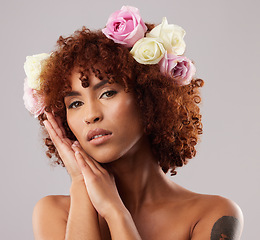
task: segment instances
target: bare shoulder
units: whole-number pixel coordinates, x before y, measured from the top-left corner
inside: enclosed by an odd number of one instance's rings
[[[196,195],[198,205],[202,205],[200,206],[203,207],[203,214],[207,215],[210,211],[211,214],[215,212],[216,213],[220,212],[224,212],[227,214],[234,214],[239,217],[240,216],[242,216],[242,214],[241,210],[237,204],[233,201],[224,197],[216,195],[196,194],[195,197]]]
[[[193,229],[192,236],[192,240],[203,239],[217,240],[222,239],[228,239],[239,240],[240,238],[243,226],[243,215],[241,210],[239,206],[233,201],[223,197],[214,195],[209,195],[197,194],[197,206],[200,211],[200,217],[195,225]]]
[[[44,197],[37,202],[34,208],[33,214],[33,218],[36,217],[43,217],[51,215],[60,216],[58,217],[66,216],[68,213],[70,201],[70,196],[60,195],[51,195]]]
[[[33,212],[33,228],[35,239],[45,239],[51,233],[55,232],[59,236],[65,233],[66,223],[67,221],[70,202],[70,197],[63,195],[51,195],[43,198],[38,201],[35,206]]]

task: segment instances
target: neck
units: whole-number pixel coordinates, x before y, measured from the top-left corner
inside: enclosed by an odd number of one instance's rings
[[[118,191],[123,202],[130,212],[136,212],[140,210],[143,205],[152,203],[161,199],[165,195],[169,188],[169,183],[170,181],[162,171],[155,158],[152,153],[151,148],[149,142],[147,138],[142,138],[138,147],[130,153],[119,159],[115,161],[108,164],[109,171],[114,175]]]

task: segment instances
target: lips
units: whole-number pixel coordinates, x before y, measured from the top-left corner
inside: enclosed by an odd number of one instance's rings
[[[113,132],[103,129],[99,128],[95,128],[97,129],[91,130],[89,131],[87,135],[87,140],[90,141],[93,139],[94,139],[95,136],[102,135],[102,136],[105,135],[111,135],[112,133]]]

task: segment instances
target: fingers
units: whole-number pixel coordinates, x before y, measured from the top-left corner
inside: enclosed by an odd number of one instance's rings
[[[66,136],[66,133],[64,127],[63,129],[63,125],[61,120],[58,116],[56,119],[56,120],[59,127],[62,132],[63,136]]]
[[[71,146],[71,143],[68,143],[66,140],[66,139],[60,137],[55,130],[49,121],[45,120],[43,123],[49,134],[51,139],[58,151],[60,156],[61,156],[63,160],[64,155],[67,155],[69,152],[71,156],[74,155],[72,150],[70,146]]]
[[[52,127],[60,138],[64,137],[65,135],[65,131],[62,126],[60,118],[58,121],[55,117],[54,117],[52,113],[45,112],[46,115],[48,120],[52,126]],[[58,123],[59,120],[59,125]]]
[[[55,145],[56,147],[58,144],[62,144],[62,142],[59,136],[56,132],[53,127],[49,121],[45,120],[44,122],[43,120],[43,123],[49,134],[52,141]]]
[[[96,172],[97,174],[97,170],[103,173],[106,173],[106,170],[96,161],[86,154],[86,153],[82,148],[79,143],[80,142],[75,141],[72,146],[72,147],[75,152],[79,151],[82,157],[88,164],[92,169],[92,171]]]
[[[51,139],[55,146],[58,151],[59,155],[64,163],[67,170],[72,179],[82,174],[81,173],[79,167],[76,161],[75,154],[72,148],[71,149],[71,144],[68,144],[65,138],[60,138],[60,137],[53,128],[53,127],[49,121],[46,120],[43,122],[49,134]]]
[[[89,167],[91,170],[92,174],[94,173],[96,175],[100,174],[101,172],[97,167],[93,161],[94,160],[92,160],[88,157],[82,155],[82,152],[76,151],[75,154],[76,159],[79,164],[79,166],[81,169],[82,171],[86,166]]]
[[[87,177],[93,175],[94,173],[91,168],[85,160],[79,151],[76,151],[75,154],[76,159],[79,166],[82,172],[84,177]]]

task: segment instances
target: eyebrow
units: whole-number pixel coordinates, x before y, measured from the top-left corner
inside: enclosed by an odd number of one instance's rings
[[[93,90],[96,90],[100,88],[104,85],[108,83],[108,80],[104,80],[98,83],[94,86],[93,85]],[[81,93],[77,91],[72,91],[68,93],[65,97],[66,99],[66,97],[77,96],[81,96]]]
[[[74,96],[80,96],[81,94],[77,91],[72,91],[68,93],[67,93],[65,97],[63,98]]]
[[[95,90],[99,89],[99,88],[108,83],[108,80],[104,80],[96,84],[93,88]]]

